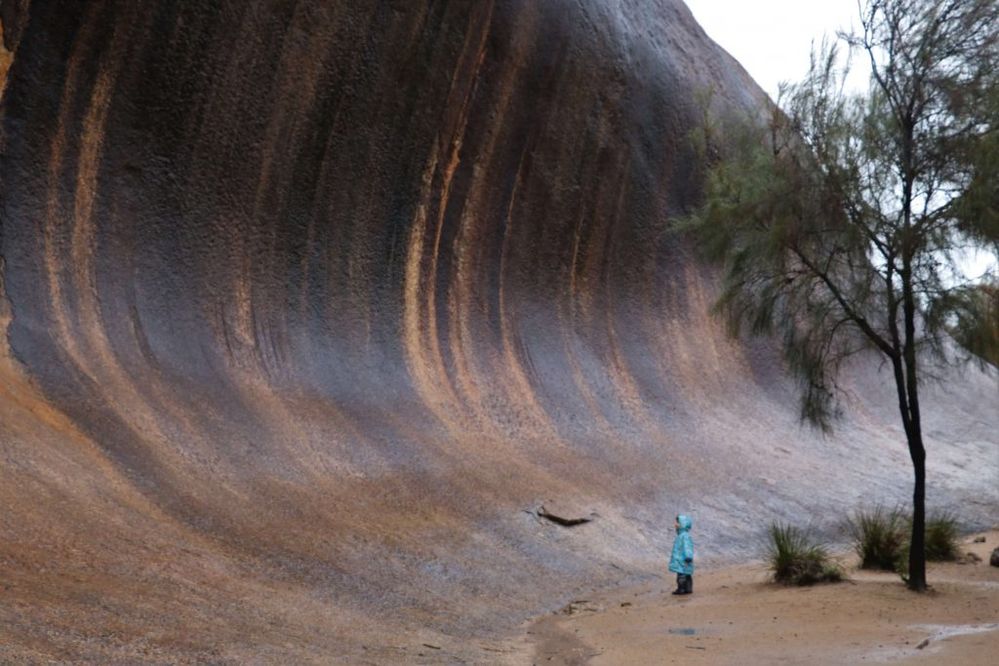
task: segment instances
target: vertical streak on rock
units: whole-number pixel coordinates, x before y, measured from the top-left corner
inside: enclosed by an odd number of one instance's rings
[[[518,352],[521,343],[519,334],[514,327],[506,296],[506,280],[507,262],[510,251],[511,230],[514,225],[514,209],[522,179],[524,158],[529,147],[525,147],[525,151],[521,156],[514,179],[514,185],[505,215],[504,231],[500,254],[498,286],[499,317],[501,342],[505,369],[509,374],[510,386],[507,391],[515,399],[519,399],[529,410],[537,425],[544,428],[548,435],[546,439],[553,442],[557,440],[556,430],[542,407],[538,402],[536,393]]]
[[[13,57],[13,53],[4,46],[2,38],[3,34],[3,23],[0,19],[0,98],[6,87],[7,77]]]
[[[438,160],[438,143],[434,143],[423,177],[419,200],[407,247],[404,286],[403,334],[408,370],[414,385],[426,405],[443,421],[446,404],[438,403],[435,379],[428,354],[424,350],[423,318],[424,314],[421,304],[424,278],[422,265],[424,260],[423,245],[427,229],[428,207]],[[458,402],[452,393],[452,400],[443,402]],[[450,387],[446,384],[440,388]]]
[[[47,244],[45,259],[58,342],[68,354],[76,368],[104,391],[124,425],[132,431],[129,445],[133,450],[127,457],[130,465],[143,464],[133,451],[143,448],[143,457],[159,458],[164,478],[168,469],[165,458],[171,455],[171,447],[150,447],[149,440],[164,443],[170,441],[160,428],[157,408],[148,402],[120,362],[108,337],[102,317],[95,266],[97,201],[106,124],[120,68],[128,61],[125,56],[127,33],[112,29],[111,39],[101,50],[97,60],[95,79],[84,112],[76,162],[72,212],[68,222],[62,218],[68,211],[60,204],[61,180],[65,174],[70,118],[83,81],[82,64],[88,61],[87,47],[92,48],[91,40],[81,39],[71,57],[61,102],[60,117],[49,167],[49,200],[45,237]],[[57,238],[58,230],[68,226],[68,267],[64,269]],[[84,24],[91,30],[101,22],[90,14]],[[70,300],[62,288],[63,278],[74,299]],[[127,16],[127,25],[136,18]]]
[[[252,404],[256,412],[269,415],[263,421],[278,430],[271,439],[284,444],[285,452],[283,459],[296,465],[307,476],[317,478],[328,472],[327,461],[312,445],[308,434],[268,380],[273,373],[281,373],[282,352],[274,340],[278,334],[273,327],[286,323],[287,310],[278,308],[267,308],[270,318],[263,320],[256,315],[257,309],[254,299],[255,270],[274,270],[270,264],[276,251],[277,228],[284,213],[292,174],[289,169],[275,173],[275,165],[284,165],[293,161],[288,154],[307,145],[309,139],[299,136],[300,128],[309,126],[303,117],[310,112],[324,64],[323,59],[313,55],[321,50],[314,42],[314,35],[309,24],[310,17],[301,4],[296,4],[289,20],[287,32],[296,38],[283,40],[278,56],[276,80],[282,83],[274,95],[260,152],[261,158],[254,191],[251,215],[256,228],[268,228],[266,257],[256,256],[258,262],[266,259],[266,266],[254,266],[254,255],[242,247],[233,283],[236,302],[234,318],[244,344],[250,345],[252,364],[236,363],[232,369],[239,376],[234,386],[248,404]],[[313,222],[310,217],[306,247],[312,249]],[[300,455],[304,448],[310,453],[307,460]],[[270,340],[270,345],[260,345],[262,339]],[[303,253],[303,262],[307,262],[308,251]],[[282,317],[282,322],[272,321],[275,316]]]
[[[525,158],[531,147],[528,141],[523,147],[503,217],[494,212],[495,174],[501,172],[504,154],[502,140],[508,136],[512,105],[523,65],[538,37],[538,15],[530,9],[518,14],[511,30],[514,36],[510,43],[504,44],[502,63],[489,87],[489,126],[485,132],[485,139],[478,148],[455,243],[457,258],[449,296],[450,313],[448,338],[452,344],[452,357],[455,367],[455,381],[462,395],[475,411],[478,423],[493,426],[498,399],[505,406],[516,406],[531,418],[532,430],[539,431],[549,442],[554,440],[556,432],[536,395],[517,350],[521,344],[506,301],[505,274],[508,269],[509,246]],[[495,354],[494,339],[484,332],[482,304],[490,300],[490,288],[496,288],[497,312],[492,314],[499,320],[499,356]],[[487,261],[490,232],[495,224],[502,225],[503,238],[497,267]],[[487,277],[493,270],[497,274],[495,287]]]
[[[89,342],[90,352],[99,354],[102,367],[117,368],[110,345],[104,335],[93,260],[95,253],[95,227],[94,210],[98,187],[98,176],[103,146],[104,128],[121,58],[115,57],[116,41],[113,37],[105,52],[113,57],[104,57],[98,66],[97,77],[83,122],[74,199],[73,220],[70,244],[70,257],[76,280],[74,291],[78,296],[78,314],[85,339]]]
[[[639,422],[644,424],[647,420],[641,392],[628,366],[626,354],[621,344],[616,328],[616,319],[614,283],[610,272],[616,265],[615,258],[612,252],[604,261],[605,270],[602,277],[605,301],[604,317],[610,357],[611,375],[625,409]],[[622,168],[618,185],[619,189],[617,201],[611,219],[618,224],[624,218],[629,181],[630,165],[626,163]],[[614,227],[613,223],[605,244],[612,251],[610,241]]]
[[[461,159],[462,144],[480,68],[485,57],[493,6],[490,2],[477,29],[468,29],[465,44],[454,71],[446,109],[458,108],[454,126],[447,123],[435,142],[425,170],[416,214],[407,249],[406,274],[404,289],[404,345],[409,373],[422,400],[445,425],[452,426],[456,415],[463,405],[463,401],[456,391],[443,357],[437,323],[437,308],[436,287],[438,262],[452,181]],[[429,218],[432,211],[436,213],[429,258],[425,256],[427,243]],[[448,145],[447,162],[439,172],[441,145]]]
[[[73,99],[82,59],[82,52],[89,44],[82,34],[70,54],[67,66],[67,72],[59,105],[58,119],[50,148],[46,188],[46,212],[42,228],[43,264],[48,288],[49,314],[55,329],[55,338],[76,368],[96,384],[96,379],[87,368],[75,335],[71,334],[68,316],[69,308],[64,295],[60,278],[60,250],[58,237],[63,215],[62,189],[61,182],[70,124],[74,118]]]
[[[599,428],[608,433],[613,432],[613,425],[606,416],[598,398],[590,384],[580,363],[575,347],[578,343],[577,331],[579,324],[586,316],[580,317],[579,309],[586,306],[581,299],[577,277],[581,264],[580,251],[582,228],[585,223],[585,213],[581,210],[574,225],[571,257],[569,266],[566,299],[566,306],[568,310],[568,321],[561,327],[562,351],[576,390],[589,411],[588,416],[598,424]]]

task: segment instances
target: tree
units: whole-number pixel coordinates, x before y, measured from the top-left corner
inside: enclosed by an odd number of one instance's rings
[[[963,324],[986,321],[984,331],[996,325],[995,311],[984,320],[969,309],[990,299],[966,296],[993,292],[975,290],[960,268],[959,252],[968,246],[985,247],[999,254],[999,8],[997,0],[867,0],[860,8],[860,29],[824,43],[813,55],[809,74],[798,84],[786,86],[768,119],[727,123],[724,142],[713,141],[717,127],[707,124],[704,145],[720,146],[722,156],[707,167],[704,205],[686,223],[709,258],[725,263],[722,292],[715,309],[726,315],[732,330],[777,336],[790,369],[802,383],[802,417],[827,430],[839,411],[836,378],[844,360],[866,349],[881,355],[891,368],[897,402],[914,471],[913,512],[908,587],[925,591],[925,452],[921,427],[920,386],[927,376],[926,357],[953,358],[950,333]],[[865,94],[848,94],[843,85],[850,61],[839,54],[843,44],[852,57],[861,56],[871,67],[870,86]]]

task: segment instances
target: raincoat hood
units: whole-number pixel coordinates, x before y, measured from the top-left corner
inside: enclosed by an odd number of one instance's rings
[[[677,516],[677,521],[679,524],[678,532],[684,532],[690,530],[692,526],[692,522],[691,518],[683,514]]]

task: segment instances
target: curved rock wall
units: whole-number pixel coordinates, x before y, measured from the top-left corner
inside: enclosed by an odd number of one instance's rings
[[[589,0],[124,2],[6,1],[2,5],[5,45],[14,55],[3,99],[2,211],[3,315],[10,347],[2,355],[3,396],[0,553],[14,580],[0,616],[11,630],[0,655],[116,659],[409,660],[423,640],[475,661],[519,657],[505,637],[529,614],[558,606],[578,591],[660,572],[674,512],[690,511],[706,562],[748,553],[763,522],[806,512],[825,525],[861,497],[905,499],[910,481],[903,441],[875,372],[858,368],[848,400],[852,415],[832,442],[798,426],[795,394],[768,345],[733,343],[709,315],[713,279],[668,232],[668,220],[694,202],[699,188],[688,141],[706,89],[723,111],[759,109],[766,99],[736,63],[709,41],[679,0],[599,2]],[[990,378],[971,369],[935,402],[943,407],[929,421],[933,500],[965,504],[967,520],[984,522],[998,506],[995,403],[964,398],[993,391]],[[540,507],[593,521],[568,530],[536,518]]]

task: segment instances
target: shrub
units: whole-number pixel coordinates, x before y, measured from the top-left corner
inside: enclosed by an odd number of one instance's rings
[[[908,575],[908,562],[911,545],[910,539],[912,526],[911,516],[898,508],[887,509],[879,505],[870,511],[856,510],[846,521],[846,530],[853,540],[855,550],[861,561],[861,568],[895,571],[905,580]],[[927,561],[952,561],[958,558],[959,551],[957,518],[950,512],[941,512],[928,515],[925,526],[925,553]]]
[[[830,558],[827,550],[820,544],[816,543],[808,532],[792,525],[775,522],[769,528],[768,560],[775,581],[786,585],[809,585],[820,582],[834,582],[842,580],[843,572]]]
[[[860,567],[866,569],[877,569],[889,571],[898,570],[899,560],[907,548],[909,533],[909,522],[905,513],[898,507],[890,509],[878,504],[870,511],[859,509],[849,516],[845,522],[845,529],[853,541],[854,549],[861,561]]]
[[[959,553],[958,548],[958,528],[956,516],[948,512],[942,512],[928,516],[925,527],[925,553],[927,561],[952,561],[957,559]]]
[[[894,571],[897,573],[904,582],[908,583],[909,577],[909,558],[911,547],[911,540],[906,539],[904,546],[900,550],[898,558],[896,562]]]

